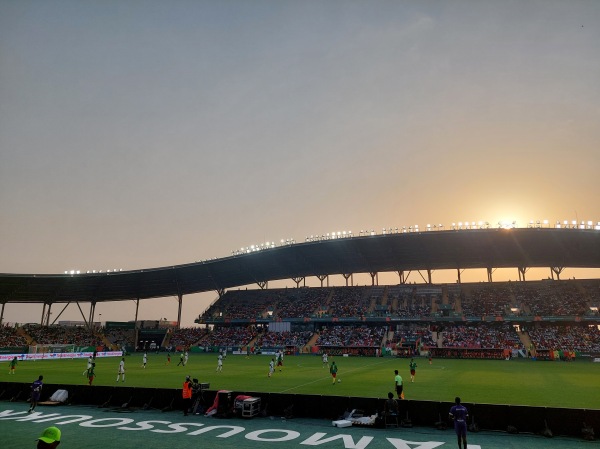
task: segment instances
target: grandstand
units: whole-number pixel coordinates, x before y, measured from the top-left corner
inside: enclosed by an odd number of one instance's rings
[[[205,327],[180,329],[159,326],[159,322],[121,323],[109,322],[103,329],[90,331],[85,327],[27,325],[17,329],[3,326],[3,347],[47,344],[73,344],[79,347],[150,350],[183,349],[208,350],[215,347],[227,347],[230,351],[248,347],[283,349],[290,353],[341,353],[374,355],[378,349],[388,354],[423,355],[430,352],[437,357],[503,358],[510,349],[510,355],[551,359],[562,351],[578,356],[599,356],[597,297],[590,294],[600,288],[600,280],[567,280],[511,283],[444,285],[349,287],[255,290],[236,290],[226,293],[197,319]]]
[[[199,323],[214,326],[216,332],[226,335],[231,347],[246,346],[252,338],[247,329],[253,329],[259,336],[257,344],[262,347],[265,341],[278,341],[276,337],[266,337],[274,324],[286,325],[286,332],[313,332],[311,348],[299,346],[297,352],[322,352],[373,355],[376,349],[395,354],[425,354],[431,351],[437,357],[504,358],[509,350],[510,356],[554,358],[557,352],[565,351],[588,356],[600,356],[600,347],[596,344],[599,324],[595,296],[589,295],[600,287],[600,280],[567,280],[563,281],[543,281],[442,285],[385,286],[255,290],[241,290],[227,293],[198,318]],[[566,329],[585,337],[580,341],[558,337]],[[247,304],[251,302],[253,306],[245,317],[239,312],[245,308],[231,308],[231,304]],[[542,346],[537,336],[540,331],[547,336]],[[359,336],[361,329],[369,335]],[[343,308],[340,304],[352,305]],[[548,340],[556,343],[549,346]]]

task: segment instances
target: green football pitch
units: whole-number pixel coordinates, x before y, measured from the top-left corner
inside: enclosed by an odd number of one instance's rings
[[[591,409],[600,409],[597,387],[600,383],[600,364],[588,361],[560,362],[548,362],[525,360],[474,360],[434,359],[431,365],[425,358],[416,358],[417,365],[415,381],[410,383],[409,360],[404,358],[330,357],[329,362],[335,360],[339,368],[338,375],[340,382],[332,383],[328,368],[324,367],[320,357],[311,355],[285,356],[283,370],[277,369],[271,378],[267,377],[270,355],[254,355],[248,358],[243,355],[228,355],[224,361],[222,372],[216,372],[217,358],[215,354],[190,354],[187,366],[178,366],[179,356],[174,354],[169,365],[165,354],[149,354],[147,367],[142,369],[142,354],[137,353],[125,357],[126,385],[131,386],[180,389],[186,375],[210,384],[211,390],[226,389],[241,392],[262,392],[371,397],[383,398],[394,389],[394,369],[404,378],[405,399],[453,402],[456,396],[469,403],[504,404]],[[19,362],[15,375],[8,375],[8,363],[1,364],[0,380],[30,383],[42,374],[46,384],[87,384],[84,372],[87,359],[66,359],[61,360]],[[120,358],[97,358],[95,385],[115,385]]]

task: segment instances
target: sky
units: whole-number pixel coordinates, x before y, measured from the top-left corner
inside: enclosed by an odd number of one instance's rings
[[[0,0],[0,273],[62,273],[66,270],[136,269],[174,265],[230,255],[232,250],[258,243],[344,230],[372,229],[464,221],[514,221],[525,227],[530,220],[600,220],[600,12],[600,1],[531,1],[273,0],[172,1],[138,0]],[[141,301],[139,319],[177,319],[177,301],[170,298]],[[182,325],[189,325],[218,296],[214,291],[184,298]],[[98,304],[96,319],[121,321],[134,319],[134,302]],[[4,322],[40,322],[42,307],[6,304]],[[71,305],[59,319],[82,319],[78,309]],[[495,275],[496,280],[517,279],[517,269]],[[484,280],[485,273],[463,274],[463,279]],[[436,279],[454,283],[456,272]]]

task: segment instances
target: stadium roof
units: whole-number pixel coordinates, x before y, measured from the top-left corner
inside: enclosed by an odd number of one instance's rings
[[[600,230],[537,228],[522,229],[488,229],[421,232],[375,235],[325,240],[288,245],[202,262],[166,267],[117,272],[55,275],[47,274],[0,274],[0,303],[25,303],[98,302],[178,296],[214,290],[220,292],[229,288],[282,279],[293,279],[341,274],[393,272],[452,269],[549,267],[558,269],[567,268],[600,268]]]

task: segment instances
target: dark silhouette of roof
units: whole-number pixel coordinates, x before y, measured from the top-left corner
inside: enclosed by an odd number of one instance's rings
[[[71,275],[25,274],[0,274],[0,303],[16,302],[51,303],[75,301],[94,302],[152,298],[183,295],[214,290],[223,291],[229,288],[276,280],[340,274],[452,269],[529,267],[582,268],[600,268],[600,231],[591,229],[528,228],[524,229],[489,229],[419,232],[355,237],[294,244],[208,261],[166,267],[117,272]]]

